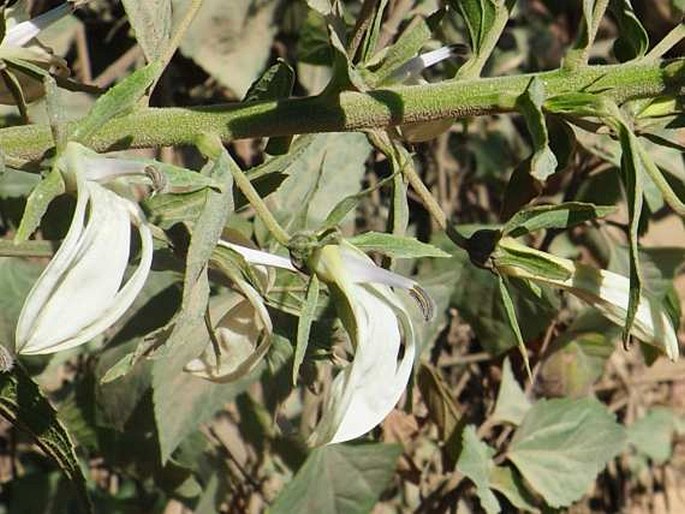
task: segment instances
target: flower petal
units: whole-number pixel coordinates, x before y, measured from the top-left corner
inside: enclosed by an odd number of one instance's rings
[[[244,296],[235,293],[228,305],[224,306],[222,316],[215,329],[215,341],[217,348],[209,340],[205,350],[199,357],[187,363],[184,370],[202,378],[220,383],[237,380],[254,369],[266,354],[271,345],[272,323],[263,301],[258,292],[244,280],[237,284]]]
[[[354,360],[334,379],[329,396],[325,404],[322,420],[309,440],[312,445],[320,445],[348,441],[364,434],[380,423],[395,406],[405,389],[413,366],[415,347],[410,323],[404,353],[400,358],[401,336],[395,308],[400,303],[388,304],[387,297],[393,294],[388,288],[353,285],[354,308],[358,330]]]
[[[619,326],[624,326],[627,313],[631,281],[627,277],[605,270],[599,269],[532,249],[513,241],[503,241],[512,248],[520,247],[530,254],[536,254],[539,258],[547,260],[558,267],[566,268],[570,274],[569,278],[563,279],[537,275],[513,264],[496,264],[498,271],[505,274],[560,288],[567,291],[595,308],[608,319]],[[679,344],[676,332],[666,313],[656,300],[642,292],[631,331],[633,336],[664,351],[670,359],[675,360],[679,354]]]
[[[352,281],[356,283],[375,283],[405,289],[416,302],[427,322],[434,318],[436,307],[432,298],[417,282],[406,277],[377,266],[369,257],[349,244],[340,245],[343,264]]]
[[[128,263],[133,204],[95,183],[86,182],[85,187],[89,193],[90,215],[85,230],[81,233],[69,259],[56,255],[61,263],[66,264],[60,268],[48,266],[34,288],[41,291],[46,299],[41,304],[37,313],[33,302],[37,301],[30,293],[24,305],[28,314],[22,318],[17,331],[17,352],[23,354],[39,354],[50,353],[74,347],[87,341],[106,329],[120,317],[131,304],[144,284],[151,265],[152,253],[152,237],[149,228],[143,224],[138,226],[142,244],[142,257],[137,269],[121,289],[121,284]]]
[[[32,19],[17,24],[7,30],[5,37],[0,44],[0,46],[18,47],[26,44],[36,37],[42,30],[71,12],[71,7],[67,2],[50,10]]]
[[[240,245],[228,242],[223,240],[219,240],[218,245],[230,249],[243,256],[247,262],[257,265],[262,265],[280,268],[296,272],[297,270],[288,258],[283,257],[266,252],[250,248]]]

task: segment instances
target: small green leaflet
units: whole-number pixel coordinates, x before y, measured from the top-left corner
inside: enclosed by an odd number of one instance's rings
[[[547,205],[528,207],[514,214],[505,224],[502,229],[503,236],[519,237],[538,230],[557,229],[564,229],[593,219],[605,217],[617,209],[613,206],[598,206],[593,204],[580,202],[568,202],[556,205]]]
[[[618,25],[618,37],[614,43],[613,50],[615,55],[620,62],[624,62],[644,56],[649,46],[649,38],[647,32],[633,10],[630,0],[611,0],[609,8]]]
[[[298,322],[296,347],[294,355],[292,375],[292,384],[296,385],[300,367],[304,359],[308,345],[311,325],[316,316],[316,311],[319,295],[319,281],[316,275],[312,275],[308,285],[303,307]]]
[[[498,275],[499,288],[501,296],[505,309],[506,314],[510,327],[515,335],[518,346],[525,364],[526,370],[529,378],[532,382],[533,377],[529,362],[527,350],[525,344],[517,318],[515,307],[507,286],[505,279],[502,275]]]
[[[27,202],[21,222],[14,239],[15,243],[21,243],[26,241],[37,228],[40,224],[42,218],[52,200],[63,193],[65,188],[60,171],[54,168],[46,177],[37,184],[29,196]]]
[[[510,360],[507,356],[503,363],[503,368],[502,377],[497,398],[495,410],[491,417],[493,420],[505,422],[515,425],[519,425],[530,408],[531,404],[515,377],[512,370]]]
[[[495,466],[492,458],[495,454],[495,450],[479,439],[473,425],[467,425],[463,431],[462,446],[462,450],[457,463],[457,470],[462,473],[472,481],[476,486],[476,492],[480,500],[481,505],[487,514],[496,514],[501,511],[499,503],[495,495],[490,489],[490,477],[492,470]]]
[[[82,512],[87,513],[93,512],[86,488],[86,481],[81,469],[68,433],[59,420],[56,412],[21,366],[17,364],[10,372],[0,373],[0,414],[17,427],[30,433],[40,448],[53,459],[67,477],[75,490],[77,502]]]
[[[374,251],[395,258],[450,257],[450,254],[432,245],[420,242],[411,237],[401,236],[386,233],[372,232],[367,232],[348,239],[349,242],[361,250],[367,252]]]

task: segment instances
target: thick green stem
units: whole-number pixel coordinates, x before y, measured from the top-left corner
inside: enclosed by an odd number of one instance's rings
[[[332,97],[313,97],[245,104],[225,105],[197,108],[146,108],[113,120],[103,126],[93,138],[93,148],[99,151],[137,147],[192,144],[198,133],[209,132],[226,141],[242,138],[281,136],[317,132],[356,131],[373,128],[389,128],[397,125],[449,118],[460,118],[515,110],[516,99],[527,87],[533,74],[511,76],[382,89],[368,92],[344,92]],[[600,92],[619,104],[630,99],[655,97],[668,93],[679,93],[685,86],[685,58],[668,62],[584,67],[571,73],[561,70],[536,74],[544,83],[548,97],[571,92]],[[0,149],[10,158],[33,160],[40,158],[53,146],[49,125],[29,125],[0,129]]]

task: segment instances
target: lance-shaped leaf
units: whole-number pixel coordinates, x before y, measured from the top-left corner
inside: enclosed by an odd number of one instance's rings
[[[614,43],[613,50],[615,55],[621,63],[644,56],[649,46],[649,38],[647,32],[636,15],[631,4],[630,0],[611,0],[610,5],[610,11],[613,15],[618,25],[618,37]]]
[[[73,445],[68,433],[57,417],[57,413],[41,393],[38,387],[20,366],[15,366],[12,371],[0,373],[0,414],[17,427],[28,432],[35,440],[37,445],[49,456],[54,460],[67,477],[75,489],[77,501],[81,511],[85,513],[93,512],[86,488],[86,481],[74,451]]]
[[[462,450],[457,465],[457,469],[472,481],[476,486],[476,493],[480,500],[482,508],[489,514],[496,514],[501,511],[499,503],[489,486],[490,476],[495,465],[492,459],[495,453],[495,450],[479,439],[474,426],[469,424],[463,431]]]
[[[575,42],[573,46],[568,52],[564,60],[563,65],[565,69],[572,70],[587,64],[590,50],[595,38],[601,21],[608,6],[609,0],[583,0],[582,9],[583,16],[581,20]]]
[[[613,206],[598,206],[593,204],[580,202],[566,202],[561,204],[551,205],[540,205],[525,208],[513,215],[502,228],[503,236],[519,237],[539,230],[558,229],[565,229],[587,221],[606,216],[617,209]]]

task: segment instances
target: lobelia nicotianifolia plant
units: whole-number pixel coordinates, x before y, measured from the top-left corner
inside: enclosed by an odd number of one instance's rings
[[[445,481],[411,509],[426,512],[456,491],[488,512],[564,507],[581,498],[610,459],[641,441],[594,397],[547,399],[537,392],[539,374],[554,352],[537,344],[536,324],[555,289],[567,293],[554,306],[564,314],[548,324],[548,340],[572,327],[585,314],[567,298],[572,295],[622,329],[625,345],[633,337],[647,344],[645,358],[678,360],[677,313],[672,312],[673,273],[653,263],[637,244],[651,212],[685,213],[680,194],[683,171],[672,167],[654,149],[682,150],[672,131],[682,114],[685,60],[660,58],[684,36],[682,23],[653,48],[629,1],[582,2],[581,26],[558,69],[527,74],[505,73],[482,79],[482,73],[512,69],[497,44],[514,12],[515,1],[451,1],[409,21],[388,2],[361,2],[355,24],[341,1],[307,1],[301,50],[324,37],[331,79],[320,95],[292,99],[295,71],[281,59],[255,80],[242,101],[228,106],[150,108],[145,105],[177,48],[205,67],[206,48],[183,41],[213,8],[208,1],[172,2],[121,2],[148,63],[101,96],[81,119],[66,123],[55,109],[62,102],[49,81],[67,75],[66,61],[38,42],[41,30],[74,11],[71,2],[17,24],[13,8],[4,9],[5,27],[0,52],[5,87],[0,102],[16,105],[28,120],[27,104],[46,95],[50,123],[0,128],[0,146],[8,174],[49,169],[33,187],[14,241],[0,247],[0,255],[51,257],[26,294],[12,330],[14,351],[1,356],[3,414],[30,431],[76,486],[83,509],[89,509],[85,480],[65,429],[22,366],[23,358],[70,350],[98,361],[98,380],[88,381],[98,399],[92,432],[104,418],[129,431],[134,410],[150,416],[156,463],[183,468],[187,451],[204,464],[209,453],[190,444],[220,409],[236,418],[245,446],[259,453],[252,471],[291,480],[271,505],[272,512],[301,512],[323,501],[349,502],[351,512],[369,512],[394,474],[397,450],[377,441],[401,440],[408,459],[420,457],[390,414],[402,403],[417,427],[435,423],[439,436],[422,434],[442,464],[424,463],[415,469],[443,469]],[[517,145],[530,152],[494,191],[503,191],[501,219],[444,210],[423,179],[409,149],[450,130],[456,118],[518,112],[528,134]],[[576,176],[566,192],[564,138],[617,169],[626,204],[624,275],[585,262],[554,239],[572,227],[587,232],[620,223],[610,206],[596,206],[580,194]],[[446,313],[462,312],[475,334],[460,358],[480,344],[500,374],[465,364],[458,392],[478,381],[480,404],[468,409],[434,368],[445,348],[434,342],[449,320]],[[53,216],[47,205],[62,192],[76,197],[68,229],[55,252],[27,237]],[[190,464],[183,479],[199,487],[175,488],[170,496],[191,505],[218,506],[226,499],[209,486],[225,476]],[[194,144],[208,160],[199,172],[158,161],[109,151]],[[245,137],[269,137],[270,158],[244,173],[223,145]],[[619,29],[613,55],[620,64],[588,65],[593,43],[608,7]],[[508,361],[494,360],[517,345],[532,384],[523,392]],[[360,187],[372,150],[388,164],[366,191]],[[356,230],[380,225],[365,209],[370,198],[378,203],[388,233]],[[409,198],[420,201],[432,217],[432,226],[409,214]],[[112,407],[107,387],[131,391],[130,405]],[[611,329],[584,329],[611,352]],[[30,417],[18,392],[29,387],[39,416]],[[183,290],[178,304],[164,300],[160,284]],[[489,148],[471,159],[484,168],[497,152]],[[365,132],[367,138],[341,134],[328,144],[323,132]],[[300,442],[297,457],[280,450],[291,438]],[[436,246],[420,242],[409,233],[429,235]],[[343,485],[337,476],[348,463],[352,471]],[[459,226],[458,220],[478,221],[476,228]],[[340,445],[362,437],[367,445]],[[415,376],[422,396],[412,395]],[[464,121],[463,138],[474,136]],[[176,309],[165,318],[158,308]]]

